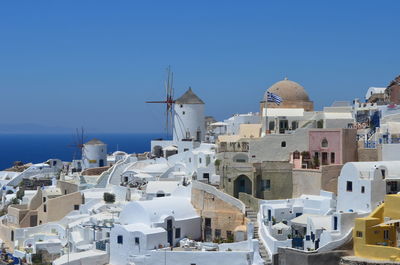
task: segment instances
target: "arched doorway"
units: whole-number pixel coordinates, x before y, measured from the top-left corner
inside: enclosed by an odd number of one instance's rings
[[[239,197],[239,193],[242,192],[249,194],[252,194],[252,183],[250,179],[245,175],[241,175],[237,177],[234,182],[234,195],[237,199]]]

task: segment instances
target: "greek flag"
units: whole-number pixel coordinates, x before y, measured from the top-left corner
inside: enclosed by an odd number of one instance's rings
[[[278,105],[280,105],[280,103],[284,100],[281,97],[273,93],[269,92],[267,92],[267,102],[274,102]]]

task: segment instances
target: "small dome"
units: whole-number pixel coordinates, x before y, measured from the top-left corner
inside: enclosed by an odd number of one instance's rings
[[[268,88],[267,92],[270,92],[275,94],[279,96],[284,100],[282,101],[309,101],[309,97],[303,86],[302,86],[296,82],[289,80],[286,77],[285,79],[274,84],[272,86]],[[264,98],[264,100],[267,100],[267,93],[265,93]]]

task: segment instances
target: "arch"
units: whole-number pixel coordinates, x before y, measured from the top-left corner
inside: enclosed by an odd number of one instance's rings
[[[157,145],[158,146],[154,146],[153,149],[153,155],[159,158],[159,157],[163,157],[163,151],[161,146]]]
[[[299,154],[301,153],[297,150],[293,152],[293,159],[300,159],[301,154]]]
[[[326,148],[328,147],[328,140],[325,138],[323,138],[321,142],[321,147]]]
[[[233,162],[243,163],[247,163],[248,161],[248,156],[245,154],[243,154],[239,153],[241,154],[236,154],[233,158]]]
[[[244,175],[240,175],[235,179],[234,184],[234,195],[237,199],[239,197],[239,193],[241,192],[246,193],[251,195],[252,193],[252,182],[248,176]]]

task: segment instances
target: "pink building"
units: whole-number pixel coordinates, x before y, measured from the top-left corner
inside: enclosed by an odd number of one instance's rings
[[[341,164],[345,164],[346,162],[357,161],[357,142],[356,137],[357,133],[356,129],[313,129],[309,131],[309,151],[312,158],[317,157],[320,165]]]

